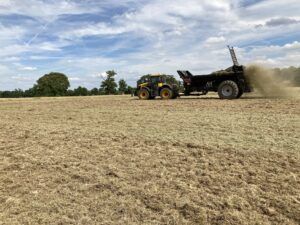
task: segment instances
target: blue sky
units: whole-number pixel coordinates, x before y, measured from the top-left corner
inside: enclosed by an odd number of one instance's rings
[[[208,73],[215,70],[225,68],[231,65],[231,61],[226,45],[235,45],[240,62],[246,65],[252,63],[262,63],[270,67],[300,66],[300,0],[201,0],[91,0],[0,0],[0,90],[11,90],[17,88],[25,89],[31,87],[39,77],[52,71],[64,72],[70,79],[72,88],[82,85],[89,88],[98,87],[105,71],[113,69],[118,73],[117,79],[125,78],[129,84],[134,85],[139,76],[150,73],[166,73],[176,75],[176,69],[188,69],[195,73]]]

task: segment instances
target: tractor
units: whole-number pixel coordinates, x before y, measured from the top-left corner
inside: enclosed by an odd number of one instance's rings
[[[209,92],[217,92],[221,99],[237,99],[247,92],[252,92],[253,89],[245,75],[245,67],[239,64],[233,47],[228,46],[234,65],[224,70],[217,71],[207,75],[194,75],[186,70],[181,70],[177,71],[180,77],[183,81],[183,93],[179,94],[179,84],[173,76],[168,75],[150,75],[142,77],[138,82],[137,89],[137,94],[140,99],[144,100],[153,99],[158,96],[165,100],[170,99],[174,99],[182,95],[187,96],[194,96],[205,95]]]
[[[138,99],[145,100],[154,99],[159,96],[164,100],[173,99],[177,98],[179,95],[179,85],[175,78],[173,76],[167,75],[163,75],[157,74],[159,75],[148,75],[141,78],[137,83],[137,88],[136,95],[140,98]]]

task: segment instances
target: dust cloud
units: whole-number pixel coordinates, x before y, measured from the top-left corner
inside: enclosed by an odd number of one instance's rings
[[[297,93],[293,90],[292,89],[291,84],[284,82],[278,78],[276,76],[273,70],[264,67],[260,65],[250,65],[246,68],[246,72],[245,74],[250,83],[252,87],[265,97],[270,97],[287,98],[296,97]]]

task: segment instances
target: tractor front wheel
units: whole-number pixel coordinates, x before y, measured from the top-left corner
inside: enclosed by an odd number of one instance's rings
[[[163,88],[160,93],[161,98],[164,100],[168,100],[173,98],[173,94],[174,94],[172,90],[169,88]]]
[[[150,94],[148,90],[146,89],[142,89],[138,92],[138,96],[140,100],[149,100],[150,98]]]

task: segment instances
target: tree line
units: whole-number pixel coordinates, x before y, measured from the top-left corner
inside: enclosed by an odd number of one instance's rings
[[[112,70],[106,72],[106,77],[101,83],[100,88],[94,88],[89,90],[85,87],[80,86],[74,89],[70,89],[70,83],[68,78],[65,74],[56,72],[52,72],[43,76],[37,80],[33,87],[28,89],[29,90],[16,89],[12,91],[0,91],[0,98],[10,98],[33,97],[44,97],[67,96],[82,96],[105,95],[130,94],[134,93],[135,89],[127,84],[125,80],[121,79],[118,83],[115,80],[115,76],[118,74]]]
[[[286,68],[282,68],[284,69],[277,68],[273,69],[274,74],[281,80],[283,81],[287,81],[294,86],[300,87],[300,67],[290,67]]]
[[[36,83],[33,87],[26,90],[18,89],[11,91],[0,91],[0,98],[10,98],[33,97],[38,97],[69,96],[81,96],[104,95],[129,94],[133,94],[136,89],[128,85],[124,79],[122,79],[117,83],[115,80],[115,76],[118,74],[112,70],[106,72],[107,76],[101,83],[100,87],[89,90],[85,87],[80,86],[74,89],[70,89],[70,83],[68,78],[64,73],[53,72],[45,75],[38,79]],[[274,74],[283,81],[288,81],[295,86],[300,86],[300,68],[292,67],[281,69],[278,68],[273,69]],[[146,75],[141,77],[140,82],[147,78],[150,75]],[[172,79],[173,84],[175,79],[176,78],[169,78]],[[177,81],[180,87],[181,83]]]

